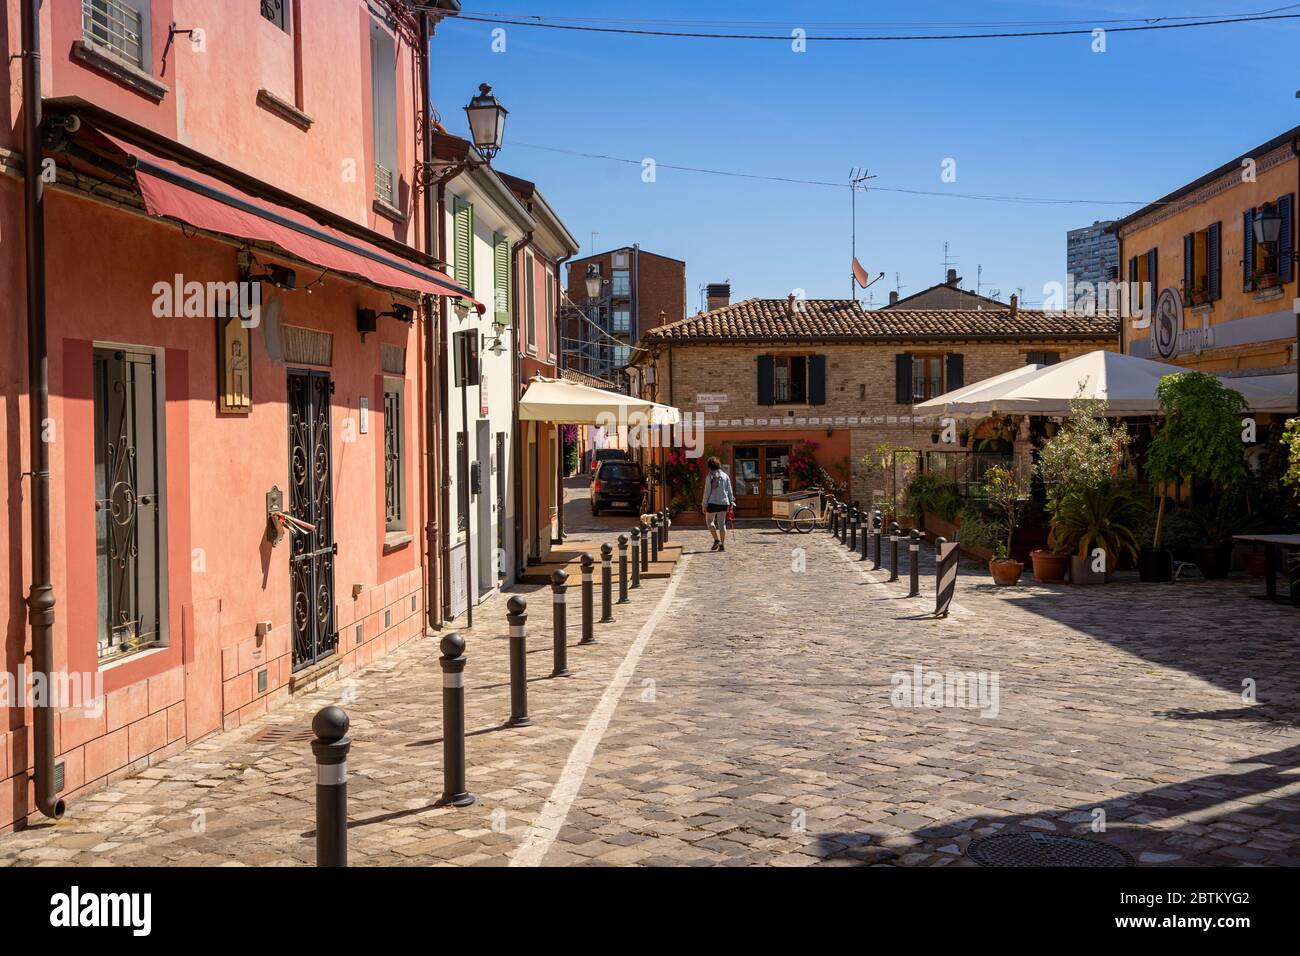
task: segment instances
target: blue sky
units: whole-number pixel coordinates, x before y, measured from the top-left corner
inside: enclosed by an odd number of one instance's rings
[[[1150,201],[1300,122],[1299,20],[1108,35],[1105,53],[1093,53],[1091,37],[892,43],[816,43],[795,54],[788,43],[631,37],[506,26],[504,52],[492,52],[492,24],[445,20],[433,43],[432,94],[450,131],[465,134],[464,102],[487,81],[510,111],[499,168],[535,181],[587,252],[600,250],[632,243],[687,262],[688,313],[699,309],[701,284],[730,279],[734,297],[782,297],[797,287],[813,298],[849,295],[850,220],[848,187],[804,186],[658,169],[655,183],[643,183],[640,166],[553,153],[534,146],[765,175],[845,182],[851,167],[867,167],[876,187],[1091,200]],[[983,266],[983,291],[1023,289],[1026,304],[1041,302],[1044,282],[1064,280],[1066,229],[1124,215],[1134,204],[1032,205],[891,193],[881,189],[858,197],[858,254],[866,269],[888,276],[870,290],[881,305],[899,274],[903,296],[941,280],[945,239],[964,284],[974,288],[977,266]],[[522,6],[520,0],[464,1],[464,12],[607,18],[750,20],[730,27],[700,24],[701,32],[783,33],[803,24],[809,36],[832,31],[825,22],[1080,20],[1080,28],[1105,18],[1243,14],[1282,7],[1273,0],[1197,0],[1191,8],[1177,2],[826,2],[804,11],[766,0],[729,4],[662,0],[654,5],[567,0]],[[941,181],[944,159],[956,160],[956,182]],[[899,32],[864,24],[853,33]]]

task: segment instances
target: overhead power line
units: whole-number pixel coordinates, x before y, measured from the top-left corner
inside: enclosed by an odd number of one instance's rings
[[[942,190],[928,190],[894,187],[860,185],[847,187],[866,192],[883,192],[996,202],[1038,205],[1130,205],[1139,206],[1152,204],[1145,200],[1132,200],[1041,197],[970,193]],[[845,189],[847,183],[792,177],[776,176],[664,163],[656,161],[655,168],[719,176],[793,184]],[[592,159],[642,166],[645,161],[636,159],[537,144],[513,143],[514,146]]]
[[[1195,28],[1300,19],[1300,13],[1261,13],[1208,19],[1133,23],[1126,25],[1070,27],[1066,28],[968,33],[848,35],[802,35],[801,39],[811,42],[885,42],[1011,39],[1092,35],[1095,29],[1104,29],[1109,33],[1126,33]],[[792,34],[706,32],[555,22],[532,16],[478,16],[461,13],[456,20],[577,32],[671,38],[791,42]],[[1293,5],[1278,9],[1292,9]]]

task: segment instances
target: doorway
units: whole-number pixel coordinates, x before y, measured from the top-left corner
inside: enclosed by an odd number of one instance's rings
[[[477,496],[477,524],[476,531],[477,541],[476,600],[491,591],[496,584],[495,555],[497,540],[493,528],[494,494],[492,482],[496,467],[490,420],[478,420],[476,424],[476,456],[479,476],[477,486],[471,489]]]
[[[733,486],[737,501],[737,515],[749,517],[771,517],[771,498],[789,491],[789,468],[790,445],[738,445],[733,449],[732,472]]]
[[[334,616],[334,557],[337,551],[333,536],[332,477],[330,416],[331,380],[327,372],[299,369],[288,370],[289,485],[288,512],[312,529],[290,535],[291,606],[294,670],[305,667],[334,653],[337,643]]]

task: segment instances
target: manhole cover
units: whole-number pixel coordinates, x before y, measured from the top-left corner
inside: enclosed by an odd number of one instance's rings
[[[314,739],[314,734],[310,729],[305,730],[291,726],[265,728],[255,733],[247,739],[247,743],[254,743],[277,744],[287,742],[309,741]]]
[[[998,867],[1103,867],[1130,866],[1134,864],[1134,858],[1123,849],[1093,840],[1068,835],[1031,832],[1014,832],[994,835],[976,840],[969,845],[966,854],[980,865]]]

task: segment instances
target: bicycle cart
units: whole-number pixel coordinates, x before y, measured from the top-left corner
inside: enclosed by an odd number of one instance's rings
[[[829,516],[829,510],[823,507],[822,494],[819,489],[808,489],[800,491],[774,496],[771,500],[774,521],[778,528],[784,532],[796,531],[802,534],[810,533],[814,528],[825,526]]]

